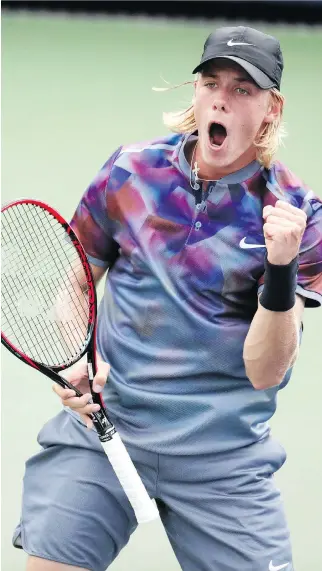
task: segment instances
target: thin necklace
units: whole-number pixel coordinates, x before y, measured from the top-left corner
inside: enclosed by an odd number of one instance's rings
[[[192,156],[190,164],[190,186],[195,190],[199,190],[201,185],[197,181],[204,182],[216,182],[212,179],[201,179],[198,174],[200,170],[197,160],[195,162],[194,160],[198,143],[198,139],[193,150]],[[192,177],[192,173],[194,176],[194,181],[193,181]],[[194,165],[192,169],[192,166],[192,165],[194,161]]]

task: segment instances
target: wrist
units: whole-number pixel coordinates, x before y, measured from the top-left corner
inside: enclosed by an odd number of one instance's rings
[[[286,257],[282,255],[273,257],[268,253],[267,252],[266,259],[271,265],[278,266],[286,266],[290,264],[294,259],[294,257]]]
[[[289,310],[295,305],[298,265],[298,255],[289,264],[272,264],[266,256],[264,265],[265,269],[264,288],[259,300],[261,305],[268,310],[278,312],[284,312]]]

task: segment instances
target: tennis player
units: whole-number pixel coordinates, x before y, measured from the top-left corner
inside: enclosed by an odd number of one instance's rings
[[[318,307],[322,300],[322,202],[285,166],[274,159],[282,134],[283,97],[280,91],[283,63],[279,40],[248,27],[226,27],[215,30],[206,41],[201,61],[195,68],[194,103],[183,112],[166,115],[166,124],[175,133],[153,141],[119,147],[105,164],[80,201],[72,223],[87,252],[97,282],[109,269],[99,313],[97,344],[101,360],[96,380],[97,391],[103,390],[108,409],[152,498],[156,499],[165,529],[182,570],[186,571],[293,571],[290,537],[280,495],[273,478],[286,459],[284,448],[272,437],[268,422],[275,411],[278,392],[288,383],[299,350],[304,307]],[[42,450],[26,462],[21,522],[14,533],[13,544],[29,553],[27,571],[104,571],[127,543],[136,526],[135,515],[107,460],[91,427],[89,397],[85,365],[77,363],[68,378],[88,394],[81,398],[55,385],[54,389],[66,407],[43,427],[38,437]]]

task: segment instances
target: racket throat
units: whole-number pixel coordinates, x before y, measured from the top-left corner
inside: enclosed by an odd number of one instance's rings
[[[108,418],[107,415],[103,409],[102,409],[92,415],[93,424],[95,428],[98,433],[101,442],[106,442],[112,439],[113,435],[117,432],[115,428]],[[92,400],[94,403],[102,405],[102,403],[100,395],[93,392],[93,382],[95,374],[93,364],[90,359],[88,359],[87,366],[89,383],[92,395]]]
[[[88,361],[87,363],[88,377],[91,390],[92,388],[94,376],[94,373],[93,366],[92,362]]]
[[[100,394],[93,391],[93,385],[94,377],[96,373],[96,367],[94,368],[93,364],[88,355],[87,368],[88,374],[88,378],[90,389],[92,395],[92,399],[93,403],[98,404],[103,407],[103,403]]]
[[[100,438],[101,442],[105,442],[111,440],[113,436],[116,432],[114,425],[110,421],[107,416],[103,409],[99,411],[92,414],[92,418],[94,426]]]

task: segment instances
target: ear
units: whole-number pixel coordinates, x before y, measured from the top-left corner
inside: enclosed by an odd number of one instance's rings
[[[264,121],[266,123],[273,123],[281,114],[283,110],[283,105],[282,101],[278,100],[277,98],[273,97],[271,93],[269,93],[268,107]]]

